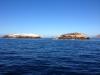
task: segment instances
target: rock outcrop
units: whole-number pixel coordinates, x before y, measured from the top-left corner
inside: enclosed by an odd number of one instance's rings
[[[36,34],[6,34],[8,35],[4,35],[3,38],[41,38],[41,36]]]
[[[100,34],[95,36],[97,37],[95,38],[100,38]]]
[[[86,34],[80,33],[67,33],[69,34],[64,34],[59,36],[58,39],[80,39],[81,40],[88,39],[90,38],[85,35]]]

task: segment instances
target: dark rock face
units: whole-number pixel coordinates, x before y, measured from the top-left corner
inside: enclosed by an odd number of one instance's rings
[[[58,39],[80,39],[81,40],[88,39],[90,38],[85,35],[86,34],[78,33],[67,33],[69,34],[64,34],[59,36]]]

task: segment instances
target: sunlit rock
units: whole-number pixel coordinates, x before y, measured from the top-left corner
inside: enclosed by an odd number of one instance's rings
[[[80,33],[67,33],[69,34],[64,34],[59,36],[58,39],[80,39],[81,40],[88,39],[90,38],[85,35],[86,34]]]
[[[41,36],[36,34],[6,34],[8,35],[4,35],[3,38],[41,38]]]

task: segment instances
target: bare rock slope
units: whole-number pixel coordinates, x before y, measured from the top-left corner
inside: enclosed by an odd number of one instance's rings
[[[41,36],[36,34],[6,34],[8,35],[4,35],[3,38],[41,38]]]
[[[86,34],[81,33],[77,33],[76,31],[76,33],[72,33],[64,34],[59,36],[58,39],[80,39],[81,40],[88,39],[90,38],[85,35]]]

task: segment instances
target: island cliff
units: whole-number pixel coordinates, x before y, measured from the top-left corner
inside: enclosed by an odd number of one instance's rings
[[[41,36],[36,34],[6,34],[8,35],[3,35],[2,38],[35,38],[33,39],[37,38],[41,38]]]
[[[58,39],[80,39],[81,40],[88,39],[90,38],[85,35],[86,34],[81,33],[77,33],[76,31],[76,33],[72,33],[64,34],[59,36]]]

